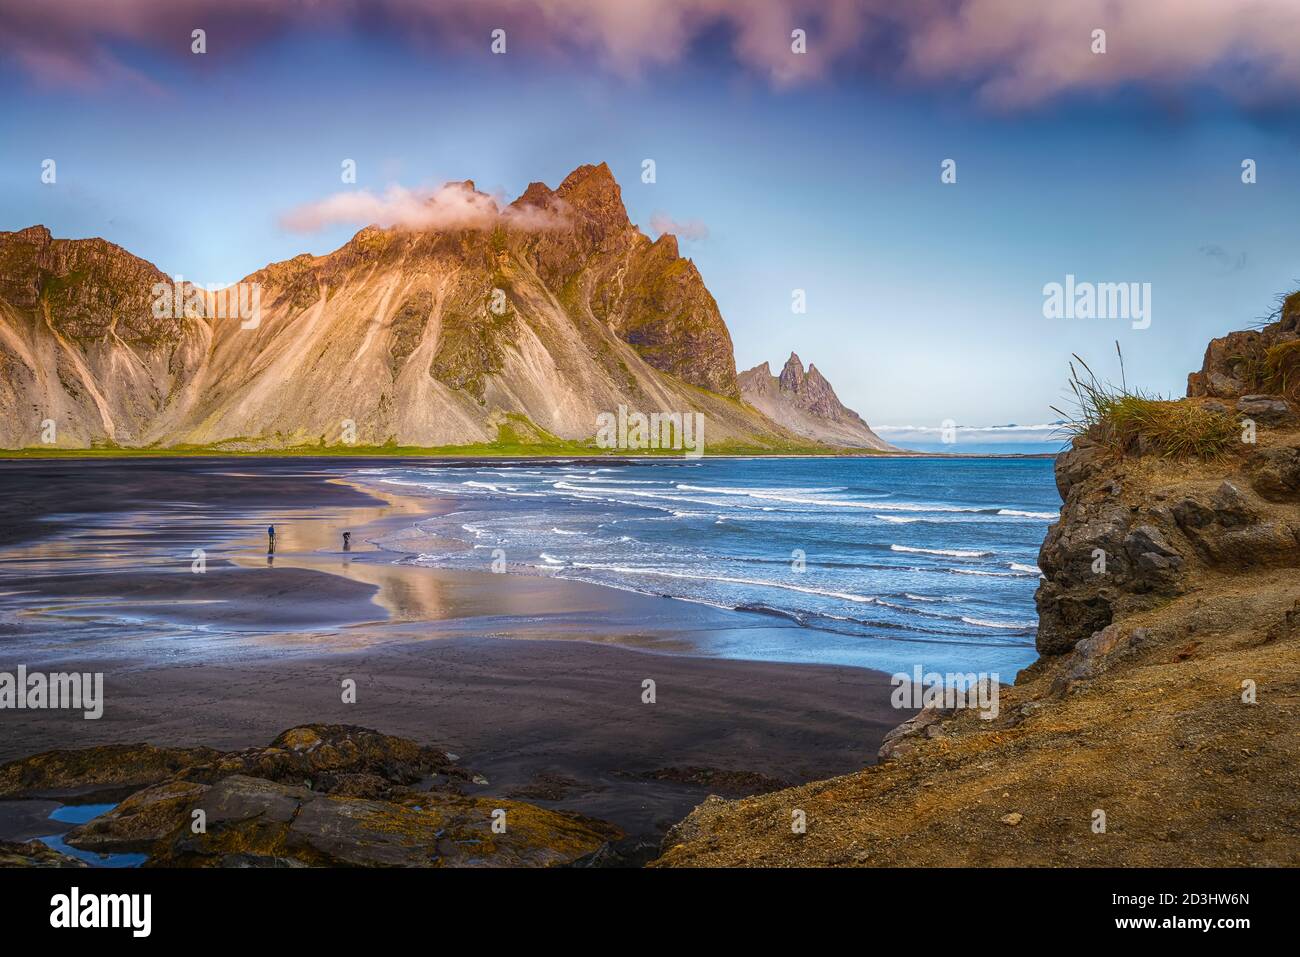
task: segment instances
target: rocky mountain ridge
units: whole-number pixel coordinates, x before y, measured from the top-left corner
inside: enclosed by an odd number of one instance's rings
[[[103,240],[55,240],[43,226],[0,235],[0,432],[1,447],[38,446],[53,422],[57,447],[197,445],[238,450],[341,443],[350,432],[355,445],[428,447],[497,442],[507,420],[535,436],[584,441],[595,435],[597,414],[618,409],[704,413],[711,444],[777,449],[808,446],[808,441],[741,401],[730,334],[697,269],[667,233],[652,241],[630,222],[612,174],[604,164],[576,168],[555,190],[536,182],[503,210],[468,182],[456,187],[477,207],[492,211],[474,222],[438,229],[364,228],[339,250],[323,256],[303,255],[265,267],[242,281],[257,286],[260,312],[255,324],[194,309],[154,312],[154,287],[172,281],[152,265]],[[197,293],[185,283],[178,299]]]
[[[831,385],[813,364],[806,369],[797,355],[792,352],[779,376],[773,376],[767,362],[740,374],[738,378],[740,392],[745,401],[782,426],[808,439],[833,445],[880,450],[896,450],[876,435],[858,414],[841,403]]]

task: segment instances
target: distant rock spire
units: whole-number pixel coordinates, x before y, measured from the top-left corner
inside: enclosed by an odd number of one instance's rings
[[[804,367],[802,362],[796,353],[792,352],[781,372],[779,378],[781,388],[794,392],[801,391],[805,376]]]

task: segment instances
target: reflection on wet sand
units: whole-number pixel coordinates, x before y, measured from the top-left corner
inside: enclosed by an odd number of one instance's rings
[[[365,508],[283,510],[275,512],[276,554],[266,556],[267,566],[276,558],[280,567],[296,567],[339,576],[377,588],[372,601],[385,611],[387,620],[395,622],[438,620],[470,614],[484,614],[483,608],[473,609],[448,592],[458,592],[436,576],[422,575],[421,569],[395,564],[402,554],[418,554],[421,546],[442,544],[420,534],[416,521],[439,503],[391,494],[385,504]],[[256,542],[251,536],[230,559],[240,567],[257,567]],[[511,613],[496,600],[497,613]],[[351,539],[345,548],[344,534]]]
[[[169,501],[147,510],[62,516],[57,533],[44,539],[0,549],[0,623],[11,651],[22,645],[30,660],[63,655],[74,640],[80,655],[113,655],[132,650],[175,657],[217,658],[257,651],[343,651],[387,643],[463,637],[582,640],[671,653],[710,653],[709,646],[732,642],[755,646],[754,633],[789,629],[786,623],[545,576],[493,574],[486,553],[482,571],[453,571],[405,563],[410,556],[467,546],[429,533],[420,520],[456,507],[431,496],[412,497],[332,479],[363,492],[373,504],[243,508],[227,503],[209,506]],[[193,569],[200,552],[204,572]],[[273,552],[267,526],[275,528]]]

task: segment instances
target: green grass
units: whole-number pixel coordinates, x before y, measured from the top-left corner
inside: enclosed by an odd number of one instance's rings
[[[272,448],[250,448],[258,439],[243,438],[217,444],[140,447],[129,447],[106,443],[83,449],[40,446],[0,451],[0,459],[196,457],[210,456],[261,457],[401,457],[475,458],[576,457],[601,458],[643,457],[682,458],[684,450],[662,449],[604,449],[596,446],[594,438],[584,441],[562,439],[537,426],[524,416],[510,414],[498,427],[497,442],[426,447],[401,445],[391,442],[380,445],[304,444]],[[706,444],[706,455],[809,455],[828,456],[890,453],[864,449],[844,449],[812,445],[759,446],[729,443]]]
[[[240,457],[403,457],[474,458],[574,457],[605,458],[643,457],[682,458],[684,450],[662,449],[604,449],[596,446],[594,440],[580,441],[559,439],[520,416],[527,425],[508,421],[498,426],[497,442],[427,447],[388,443],[380,445],[304,444],[272,448],[240,448],[257,440],[245,439],[208,445],[191,445],[132,447],[104,444],[82,449],[45,446],[0,450],[0,459],[117,458],[229,456]],[[750,456],[781,455],[833,456],[852,455],[889,455],[893,453],[867,449],[850,449],[811,445],[758,446],[735,443],[706,443],[705,455]]]
[[[1062,431],[1071,436],[1085,435],[1117,454],[1155,455],[1167,459],[1199,459],[1203,461],[1218,459],[1239,445],[1241,432],[1238,422],[1231,415],[1207,409],[1189,399],[1173,400],[1130,391],[1123,375],[1123,356],[1116,342],[1121,372],[1120,386],[1099,380],[1085,361],[1076,354],[1070,366],[1071,374],[1069,385],[1075,400],[1075,409],[1071,414],[1052,407],[1067,420]]]
[[[506,413],[498,423],[496,442],[428,447],[399,445],[391,440],[383,445],[307,444],[269,448],[252,447],[264,440],[254,437],[238,437],[216,444],[137,447],[127,447],[104,441],[84,449],[41,446],[10,450],[0,449],[0,459],[118,458],[227,456],[244,457],[390,457],[485,458],[567,457],[612,458],[641,457],[683,458],[684,449],[606,449],[596,446],[594,437],[586,440],[565,440],[547,431],[520,413]],[[872,449],[850,449],[811,444],[779,443],[764,446],[735,443],[705,443],[705,455],[746,456],[785,455],[829,456],[893,454]],[[723,399],[730,404],[740,407],[735,400]]]
[[[603,449],[574,442],[553,444],[496,442],[432,447],[389,445],[306,445],[261,449],[237,449],[219,445],[140,448],[100,446],[86,449],[45,447],[0,450],[0,459],[123,458],[233,457],[324,457],[537,458],[558,457],[615,458],[638,457],[683,458],[683,450],[647,449],[641,450]],[[888,455],[893,453],[867,449],[845,449],[813,446],[780,448],[725,444],[706,446],[705,456],[805,455],[809,456]]]

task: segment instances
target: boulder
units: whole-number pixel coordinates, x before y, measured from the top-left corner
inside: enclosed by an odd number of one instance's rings
[[[1259,395],[1243,395],[1237,402],[1235,408],[1238,413],[1259,423],[1269,425],[1276,425],[1284,423],[1291,419],[1293,414],[1287,401],[1282,396]]]
[[[1212,340],[1207,347],[1201,371],[1189,374],[1187,394],[1191,397],[1212,397],[1224,399],[1236,399],[1247,391],[1251,368],[1263,354],[1269,342],[1258,330],[1232,332],[1226,336]]]
[[[1034,594],[1039,617],[1039,624],[1036,637],[1036,647],[1041,655],[1059,655],[1070,651],[1079,640],[1109,625],[1114,615],[1112,589],[1099,588],[1088,594],[1074,594],[1045,579]]]
[[[1116,662],[1148,644],[1151,639],[1151,632],[1145,628],[1130,628],[1117,623],[1108,626],[1076,644],[1052,683],[1053,694],[1067,692],[1075,683],[1091,679],[1105,672]]]
[[[894,760],[905,755],[919,742],[926,739],[939,736],[942,732],[942,721],[953,714],[954,709],[924,708],[915,715],[891,730],[884,737],[877,756],[880,761]]]
[[[1281,446],[1259,450],[1246,464],[1252,488],[1265,499],[1277,502],[1295,501],[1300,495],[1300,447],[1290,446]]]

